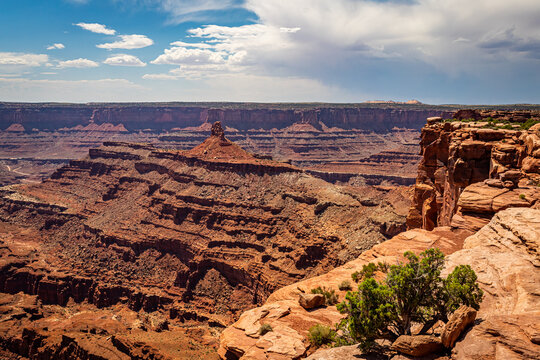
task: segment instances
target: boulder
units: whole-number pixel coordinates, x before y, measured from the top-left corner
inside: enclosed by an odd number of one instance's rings
[[[487,179],[483,182],[487,185],[492,187],[503,188],[504,186],[503,182],[499,179]]]
[[[344,346],[332,348],[325,349],[321,349],[317,351],[305,359],[308,360],[351,360],[360,359],[363,354],[362,350],[360,349],[358,345],[351,345],[349,346]]]
[[[478,129],[476,132],[477,136],[479,140],[488,141],[493,141],[500,140],[504,139],[506,135],[505,132],[499,130],[493,129]]]
[[[491,187],[483,183],[476,183],[466,187],[459,198],[458,204],[462,209],[464,211],[483,213],[493,213],[492,205],[493,199],[503,194],[508,191],[508,189]]]
[[[523,161],[522,166],[524,171],[528,173],[540,173],[540,158],[526,157]]]
[[[533,152],[533,151],[539,148],[540,148],[540,138],[538,135],[534,134],[530,134],[525,137],[524,141],[526,148],[527,152],[530,156]]]
[[[538,123],[534,125],[529,128],[529,131],[534,132],[539,132],[540,134],[540,123]]]
[[[504,182],[502,183],[509,181],[513,183],[517,184],[522,175],[521,171],[517,170],[509,170],[499,175],[501,180]]]
[[[412,356],[418,357],[423,356],[442,350],[443,346],[440,338],[438,337],[427,335],[417,335],[413,336],[407,335],[401,335],[391,346],[391,348],[396,351]]]
[[[448,348],[452,348],[456,341],[466,328],[472,324],[476,318],[477,313],[476,309],[463,305],[455,311],[450,317],[443,330],[441,336],[441,340],[443,345]]]
[[[324,295],[320,294],[307,294],[301,293],[299,296],[299,304],[305,309],[312,309],[317,307],[322,306],[325,304],[325,299]]]

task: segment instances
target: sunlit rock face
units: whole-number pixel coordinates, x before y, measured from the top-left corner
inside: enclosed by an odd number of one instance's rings
[[[540,142],[538,126],[534,126],[527,130],[520,130],[519,123],[506,129],[498,128],[489,128],[486,119],[494,119],[486,115],[497,116],[494,112],[482,113],[480,120],[472,122],[436,122],[426,125],[422,131],[421,150],[423,156],[419,167],[412,206],[408,218],[408,228],[421,227],[427,229],[449,225],[469,230],[473,232],[485,225],[496,212],[511,207],[529,207],[538,208],[539,204],[538,184],[540,184]],[[515,121],[522,120],[524,113],[501,112],[492,123],[496,123],[498,118]],[[525,113],[531,118],[540,119],[540,113]]]

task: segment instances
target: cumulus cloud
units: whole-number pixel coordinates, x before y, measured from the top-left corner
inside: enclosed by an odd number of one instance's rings
[[[97,23],[87,23],[79,22],[81,23],[73,24],[80,27],[86,30],[96,33],[108,35],[113,35],[117,32],[113,29],[109,29],[104,25]]]
[[[66,48],[65,47],[62,43],[55,43],[47,47],[47,50],[62,49]]]
[[[118,54],[107,58],[103,63],[110,65],[117,66],[129,66],[142,67],[146,66],[146,63],[142,62],[140,59],[135,56],[126,54]]]
[[[134,35],[118,35],[121,40],[110,43],[107,43],[96,45],[98,48],[109,49],[109,50],[114,49],[134,49],[143,48],[154,44],[153,40],[149,38],[144,35],[132,34]]]
[[[301,28],[300,27],[290,28],[285,27],[281,27],[280,30],[280,32],[293,33],[295,33],[301,30]]]
[[[521,76],[530,89],[536,87],[533,80],[537,75],[525,78],[520,73],[538,74],[540,47],[540,3],[536,0],[475,0],[447,0],[443,1],[425,0],[333,0],[330,5],[328,0],[245,0],[241,5],[256,16],[256,23],[238,26],[224,26],[212,25],[196,27],[188,30],[186,40],[173,42],[152,63],[178,66],[166,74],[158,75],[163,79],[188,79],[221,78],[226,75],[244,75],[281,78],[298,77],[353,89],[357,94],[378,86],[386,97],[401,92],[404,98],[432,94],[422,84],[437,81],[450,82],[459,80],[461,88],[466,83],[477,88],[471,92],[477,93],[481,83],[493,83],[493,78],[502,73],[511,76]],[[172,16],[189,14],[196,10],[186,1],[167,1],[167,8]],[[216,11],[221,7],[209,1],[204,3]],[[484,88],[487,93],[495,94],[494,87]],[[374,93],[370,97],[381,96]]]
[[[98,63],[88,59],[83,58],[80,58],[71,60],[64,61],[60,61],[57,66],[57,68],[89,68],[98,67],[99,65]]]
[[[45,65],[48,61],[48,55],[44,54],[19,53],[11,52],[0,52],[0,65],[14,65],[35,67]]]
[[[171,64],[175,65],[192,64],[219,64],[225,62],[225,57],[227,54],[223,52],[218,52],[211,50],[194,48],[196,49],[191,49],[184,47],[176,47],[169,49],[165,49],[164,53],[151,62],[154,64]]]
[[[189,43],[181,41],[171,42],[172,47],[164,50],[164,53],[151,62],[155,64],[179,65],[179,68],[172,70],[177,77],[196,78],[215,76],[219,74],[236,73],[258,73],[254,68],[263,66],[282,51],[293,45],[288,41],[289,35],[294,35],[295,31],[283,31],[279,28],[271,27],[261,24],[252,24],[234,27],[211,25],[188,30],[189,37],[204,40],[199,42]]]

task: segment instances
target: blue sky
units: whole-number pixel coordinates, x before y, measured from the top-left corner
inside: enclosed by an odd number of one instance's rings
[[[0,101],[48,101],[71,102],[110,101],[292,101],[360,102],[370,100],[419,100],[426,103],[494,104],[499,103],[540,103],[540,1],[534,0],[253,0],[2,0],[0,7]]]

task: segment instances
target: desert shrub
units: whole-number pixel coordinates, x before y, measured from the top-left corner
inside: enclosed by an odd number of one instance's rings
[[[384,263],[380,263],[374,264],[376,263],[369,263],[365,265],[363,265],[362,270],[355,272],[351,275],[353,281],[357,282],[357,283],[362,281],[367,278],[372,278],[378,270],[379,271],[384,272],[384,273],[388,271],[388,265]]]
[[[260,326],[258,333],[262,336],[269,332],[273,331],[273,329],[270,324],[265,323]]]
[[[308,337],[310,342],[315,346],[318,347],[325,344],[329,344],[333,342],[336,334],[334,330],[333,330],[328,326],[317,324],[308,329],[309,333]]]
[[[338,300],[338,298],[336,294],[334,289],[327,289],[326,287],[322,287],[318,287],[311,290],[312,295],[313,294],[320,294],[324,295],[325,299],[325,304],[328,305],[333,305],[337,304]]]
[[[352,290],[351,284],[350,281],[346,280],[344,280],[338,285],[338,289],[342,291],[347,291]]]
[[[540,120],[534,119],[528,119],[528,120],[520,125],[520,128],[524,130],[527,130],[534,125],[538,123],[540,123]]]
[[[519,197],[520,199],[525,200],[526,198],[525,194],[520,194]]]
[[[376,339],[385,339],[394,340],[401,335],[410,335],[412,323],[424,325],[419,333],[424,334],[439,320],[448,321],[448,315],[463,304],[478,309],[484,292],[476,284],[477,276],[469,265],[457,266],[445,280],[440,276],[444,261],[444,255],[439,249],[428,249],[417,256],[411,252],[404,253],[407,262],[394,265],[367,265],[355,276],[359,280],[358,291],[348,292],[345,301],[337,305],[339,311],[347,316],[337,325],[341,335],[336,337],[337,345],[353,344],[358,343],[366,349],[372,346]],[[372,278],[377,269],[385,270],[386,278],[380,282]]]

